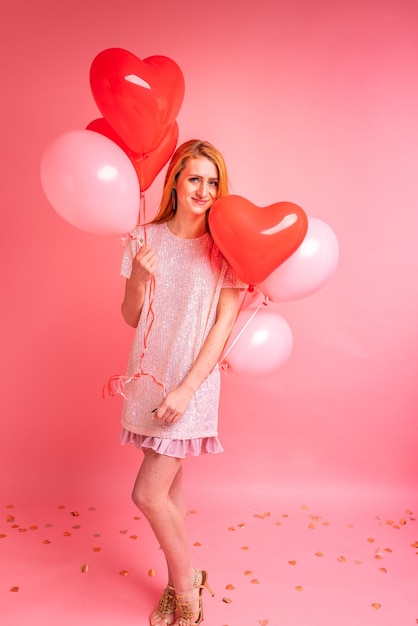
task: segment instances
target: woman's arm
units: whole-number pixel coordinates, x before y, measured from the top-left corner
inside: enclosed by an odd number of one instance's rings
[[[213,369],[220,357],[231,332],[239,311],[239,302],[240,290],[236,288],[222,288],[218,304],[215,323],[208,335],[192,367],[182,383],[165,397],[154,417],[170,423],[175,423],[180,419],[188,407],[193,395]]]
[[[126,323],[133,327],[137,327],[140,317],[145,295],[146,284],[155,273],[157,265],[157,261],[155,253],[149,245],[143,245],[132,260],[132,269],[130,278],[126,280],[124,299],[121,306],[121,311]]]

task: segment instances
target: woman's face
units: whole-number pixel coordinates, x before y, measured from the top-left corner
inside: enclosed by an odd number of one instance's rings
[[[204,157],[197,158],[189,158],[186,162],[184,169],[179,174],[176,184],[177,200],[177,213],[199,216],[204,216],[210,208],[217,196],[218,188],[218,173],[216,165],[210,160]]]

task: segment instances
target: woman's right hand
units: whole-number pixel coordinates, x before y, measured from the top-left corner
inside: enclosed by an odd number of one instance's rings
[[[132,261],[132,265],[131,280],[137,283],[145,283],[154,275],[157,268],[157,258],[153,249],[145,243],[139,250]]]
[[[132,327],[136,327],[138,324],[144,300],[147,281],[151,279],[155,272],[157,267],[157,258],[153,249],[145,243],[139,250],[132,260],[132,269],[130,278],[126,280],[125,287],[125,293],[121,308],[122,314],[126,322]]]

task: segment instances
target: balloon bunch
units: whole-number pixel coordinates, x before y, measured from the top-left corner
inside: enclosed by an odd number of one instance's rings
[[[209,223],[213,238],[235,272],[249,287],[242,302],[238,318],[221,359],[221,365],[224,369],[245,374],[264,375],[272,373],[287,361],[291,354],[293,346],[293,336],[289,324],[281,315],[268,309],[268,302],[283,302],[301,299],[318,291],[334,273],[338,262],[339,248],[337,237],[329,225],[317,218],[309,218],[299,206],[290,202],[279,202],[266,207],[259,207],[242,197],[231,195],[218,199],[211,208]]]
[[[110,48],[99,53],[93,60],[90,70],[90,85],[94,99],[103,117],[90,122],[85,130],[68,131],[59,137],[45,149],[41,162],[41,182],[47,198],[57,213],[72,225],[93,234],[123,234],[132,230],[138,223],[144,193],[173,154],[178,140],[179,132],[176,118],[182,104],[185,88],[183,74],[175,62],[164,56],[153,56],[141,60],[128,51],[118,48]]]
[[[183,102],[185,85],[181,70],[175,62],[164,56],[153,56],[141,60],[128,51],[118,48],[110,48],[99,53],[93,60],[90,70],[90,85],[94,99],[103,117],[91,121],[84,130],[67,131],[45,149],[41,162],[41,181],[48,200],[60,216],[74,226],[94,234],[127,234],[140,222],[144,208],[144,193],[174,153],[179,135],[176,118]],[[289,358],[293,345],[292,333],[287,320],[267,308],[268,301],[281,302],[303,298],[319,290],[334,272],[338,261],[338,241],[331,228],[321,220],[307,217],[300,207],[290,202],[281,202],[262,208],[239,196],[229,195],[216,200],[210,211],[209,224],[213,238],[237,275],[250,286],[244,299],[234,329],[225,349],[221,363],[232,371],[262,375],[273,372]],[[256,306],[259,295],[265,299]]]

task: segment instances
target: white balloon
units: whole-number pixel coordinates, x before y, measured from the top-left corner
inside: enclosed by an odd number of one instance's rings
[[[320,219],[308,217],[308,228],[307,233],[302,243],[294,253],[262,282],[258,285],[264,295],[274,302],[282,302],[300,299],[311,295],[319,290],[335,272],[339,256],[339,245],[336,235],[329,225]]]
[[[293,346],[293,337],[291,329],[287,321],[277,313],[262,305],[256,308],[252,307],[240,311],[232,333],[225,349],[222,364],[224,368],[234,373],[249,374],[255,376],[262,376],[274,372],[289,359]]]

